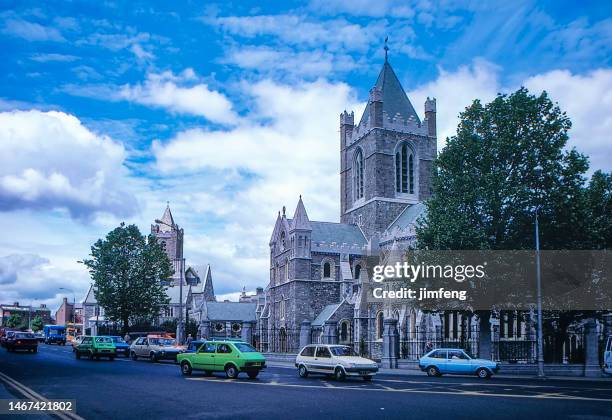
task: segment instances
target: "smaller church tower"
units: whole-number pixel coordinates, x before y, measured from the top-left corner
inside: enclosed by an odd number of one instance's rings
[[[163,215],[161,219],[156,219],[154,224],[151,225],[151,233],[156,237],[157,241],[161,244],[169,258],[175,273],[170,280],[175,286],[181,280],[185,286],[183,247],[184,230],[175,223],[168,203]]]
[[[300,196],[293,218],[291,221],[289,233],[290,239],[292,270],[290,277],[296,279],[310,278],[311,262],[311,241],[312,227],[302,200],[302,197]]]

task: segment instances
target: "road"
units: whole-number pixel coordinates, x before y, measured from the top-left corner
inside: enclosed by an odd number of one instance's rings
[[[303,418],[366,419],[381,418],[423,419],[446,418],[460,419],[495,418],[612,419],[612,381],[550,380],[493,378],[489,380],[480,380],[474,377],[443,377],[378,375],[371,384],[358,379],[340,382],[320,377],[298,378],[294,369],[283,367],[269,367],[255,380],[246,379],[228,380],[221,373],[211,378],[196,374],[191,377],[182,377],[178,366],[170,362],[154,364],[143,360],[135,361],[119,358],[114,361],[76,360],[70,347],[40,345],[38,354],[0,352],[0,372],[48,399],[76,399],[77,413],[84,419],[111,418],[123,419],[270,418]]]

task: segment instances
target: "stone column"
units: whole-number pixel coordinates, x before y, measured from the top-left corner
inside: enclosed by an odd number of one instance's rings
[[[384,368],[391,368],[393,369],[398,367],[399,347],[399,334],[397,328],[398,321],[395,319],[385,319],[383,322],[384,327],[383,334],[383,343],[382,366]]]
[[[597,377],[601,376],[601,369],[599,363],[599,353],[598,339],[596,327],[597,325],[594,319],[587,319],[584,325],[585,355],[584,376],[589,377]]]
[[[202,321],[199,326],[200,335],[202,339],[205,339],[210,338],[210,322],[208,321]]]
[[[246,342],[250,344],[252,344],[253,336],[253,332],[254,322],[250,321],[246,321],[242,323],[241,335],[241,339]]]
[[[491,311],[476,311],[479,318],[479,357],[483,359],[492,359],[492,347],[491,326],[490,319],[491,315]]]
[[[307,320],[303,320],[301,324],[300,329],[300,333],[299,344],[300,350],[304,347],[309,344],[311,344],[311,322]]]
[[[326,320],[324,324],[323,331],[323,336],[324,344],[338,344],[337,325],[337,321]]]

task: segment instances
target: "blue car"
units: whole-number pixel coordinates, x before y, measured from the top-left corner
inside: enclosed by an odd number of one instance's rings
[[[419,368],[430,376],[439,376],[443,374],[475,375],[483,379],[487,379],[493,374],[498,372],[500,367],[498,363],[490,360],[473,358],[466,354],[464,350],[455,348],[443,348],[441,349],[434,349],[419,359]]]
[[[129,357],[130,353],[130,346],[124,339],[119,336],[112,336],[110,337],[115,345],[116,353],[118,355],[124,355],[125,357]]]

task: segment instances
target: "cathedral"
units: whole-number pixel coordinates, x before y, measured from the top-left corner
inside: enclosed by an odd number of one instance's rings
[[[439,322],[439,318],[427,320],[423,315],[403,305],[384,307],[379,303],[368,303],[362,286],[367,279],[367,258],[385,249],[408,249],[415,244],[415,225],[426,209],[422,201],[430,197],[432,164],[437,152],[436,121],[436,100],[428,98],[425,102],[423,120],[416,112],[386,57],[374,87],[369,91],[369,100],[359,122],[355,124],[354,113],[345,111],[340,116],[340,223],[310,220],[301,196],[292,217],[287,216],[285,208],[278,215],[270,241],[270,280],[266,292],[266,304],[262,312],[258,328],[260,347],[263,351],[280,352],[297,352],[303,343],[330,342],[350,344],[360,353],[380,358],[385,319],[395,319],[405,336],[423,324]]]

